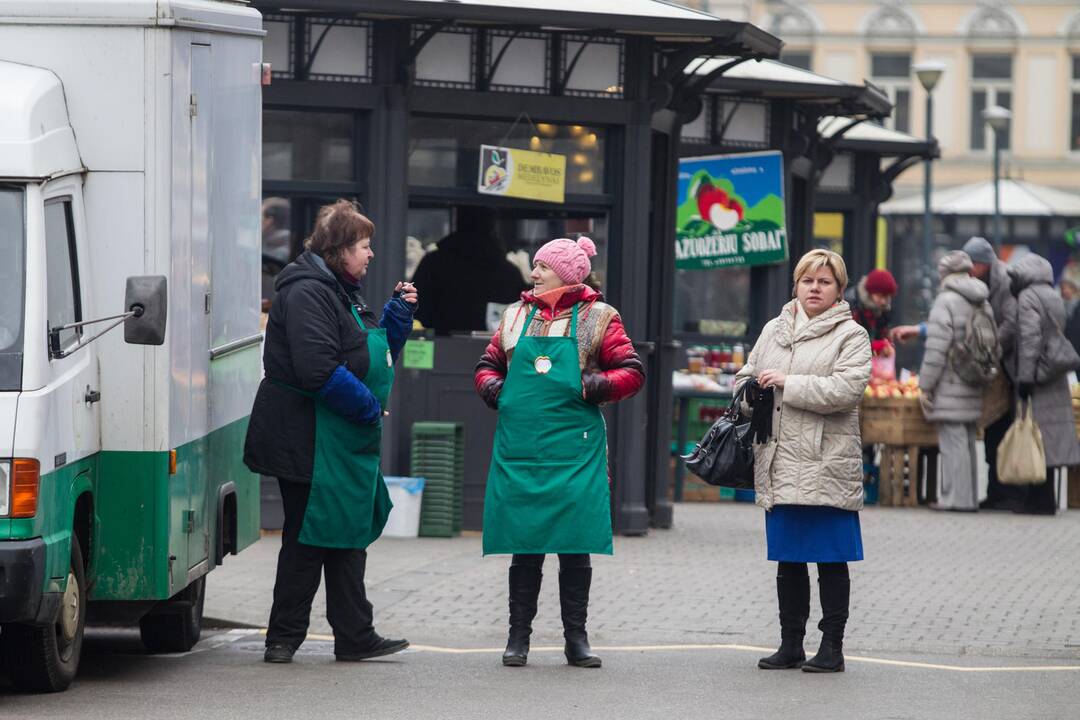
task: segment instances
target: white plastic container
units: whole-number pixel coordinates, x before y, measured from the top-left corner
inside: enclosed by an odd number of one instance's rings
[[[393,506],[382,534],[385,537],[393,537],[414,538],[418,536],[423,491],[425,480],[421,478],[391,476],[384,477]]]

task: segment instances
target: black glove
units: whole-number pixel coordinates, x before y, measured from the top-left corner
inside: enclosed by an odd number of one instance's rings
[[[505,380],[501,378],[491,378],[480,389],[480,394],[482,399],[488,407],[494,410],[498,410],[498,399],[504,384]]]
[[[1019,396],[1021,400],[1026,400],[1030,398],[1034,386],[1033,383],[1020,383],[1018,387]]]
[[[583,371],[582,376],[583,397],[589,404],[600,405],[607,401],[610,394],[610,385],[608,379],[600,372]]]

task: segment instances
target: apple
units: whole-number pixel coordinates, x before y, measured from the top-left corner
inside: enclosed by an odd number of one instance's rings
[[[699,214],[702,219],[706,220],[719,230],[729,230],[744,218],[744,211],[740,203],[732,198],[722,189],[715,186],[707,180],[701,183],[697,190],[696,197]]]

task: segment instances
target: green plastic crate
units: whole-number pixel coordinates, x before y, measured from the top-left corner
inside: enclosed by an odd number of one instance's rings
[[[421,508],[419,535],[427,537],[451,537],[459,534],[462,526],[463,491],[464,475],[464,429],[462,423],[434,422],[417,422],[412,427],[410,457],[411,461],[410,476],[425,478],[425,485]]]

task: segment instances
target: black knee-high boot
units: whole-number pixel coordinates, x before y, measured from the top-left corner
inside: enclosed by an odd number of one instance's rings
[[[781,644],[777,652],[772,655],[759,660],[758,667],[762,669],[792,669],[801,667],[806,659],[803,646],[806,624],[809,614],[810,589],[808,572],[805,564],[797,563],[779,563],[776,580],[781,630]]]
[[[844,633],[849,614],[850,580],[847,563],[820,563],[819,568],[819,587],[823,617],[818,626],[822,633],[821,645],[817,654],[803,665],[803,671],[819,673],[842,672],[846,669],[842,652]]]
[[[573,567],[561,566],[559,574],[561,612],[564,629],[565,646],[564,652],[569,664],[580,667],[601,667],[601,658],[594,654],[590,647],[586,630],[587,612],[591,583],[592,567]]]
[[[536,615],[538,599],[542,578],[542,565],[512,565],[509,569],[509,632],[507,645],[501,661],[506,666],[522,666],[526,665],[530,645],[531,625]]]

